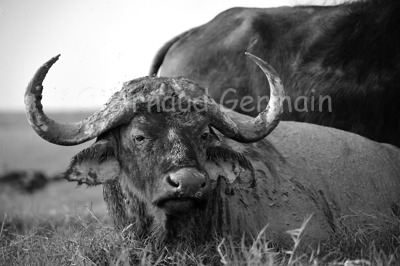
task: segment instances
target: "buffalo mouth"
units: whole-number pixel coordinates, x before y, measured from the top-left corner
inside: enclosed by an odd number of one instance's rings
[[[184,214],[189,212],[195,209],[204,209],[207,203],[206,198],[202,197],[179,196],[178,197],[174,196],[161,197],[153,202],[153,204],[162,210],[168,215],[179,214]]]

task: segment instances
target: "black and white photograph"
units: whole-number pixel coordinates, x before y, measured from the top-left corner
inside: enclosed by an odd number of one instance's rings
[[[400,0],[218,0],[188,1],[70,0],[0,0],[0,265],[183,265],[260,265],[281,266],[320,265],[347,266],[400,265]]]

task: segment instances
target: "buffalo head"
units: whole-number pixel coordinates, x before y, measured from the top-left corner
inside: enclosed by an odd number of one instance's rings
[[[38,70],[28,87],[25,96],[25,102],[28,119],[33,128],[41,137],[50,142],[61,145],[76,145],[98,137],[93,145],[77,154],[72,160],[65,175],[68,180],[91,185],[104,184],[104,196],[114,223],[119,227],[132,223],[141,224],[141,229],[153,224],[164,226],[168,223],[168,218],[187,214],[193,210],[201,210],[206,206],[219,172],[232,172],[232,165],[226,166],[223,161],[217,164],[209,164],[210,161],[226,153],[238,163],[236,169],[241,168],[245,173],[246,163],[240,156],[222,145],[221,136],[244,143],[255,142],[265,137],[277,126],[282,109],[284,94],[282,84],[276,72],[265,62],[251,54],[247,54],[261,69],[268,79],[271,89],[271,97],[268,107],[255,118],[237,119],[224,110],[196,83],[181,77],[170,78],[154,77],[145,77],[124,83],[122,90],[114,94],[102,109],[82,121],[75,123],[59,123],[48,118],[43,112],[41,103],[42,83],[50,67],[58,60],[58,56],[51,59]],[[232,173],[227,173],[226,177],[232,176]],[[251,173],[242,177],[247,176],[251,179]]]

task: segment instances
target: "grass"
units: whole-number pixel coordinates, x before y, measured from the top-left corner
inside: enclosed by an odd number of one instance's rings
[[[265,227],[255,239],[236,239],[215,237],[212,241],[199,244],[193,242],[181,243],[174,245],[156,246],[157,240],[150,236],[144,239],[139,239],[132,235],[115,230],[109,225],[106,217],[98,218],[89,207],[83,217],[78,212],[71,218],[54,217],[49,220],[38,219],[32,220],[27,220],[23,217],[11,217],[3,216],[0,231],[0,265],[152,265],[329,265],[400,265],[400,228],[390,234],[383,234],[383,229],[374,228],[374,233],[382,233],[379,237],[381,242],[385,241],[386,245],[377,245],[373,242],[366,242],[373,239],[378,240],[377,235],[367,231],[352,233],[346,227],[331,240],[315,249],[302,246],[302,239],[304,231],[311,216],[306,219],[301,227],[287,232],[292,236],[293,245],[287,249],[279,249],[273,246],[264,234]]]
[[[398,218],[381,216],[375,218],[374,226],[364,226],[363,229],[350,227],[347,222],[349,217],[343,217],[338,223],[336,235],[329,241],[318,246],[311,248],[303,245],[302,238],[310,218],[306,219],[301,227],[288,232],[292,237],[293,245],[282,248],[273,246],[262,230],[254,239],[243,238],[237,239],[215,237],[211,242],[198,244],[194,241],[176,245],[156,246],[157,240],[150,236],[145,239],[139,239],[132,235],[126,234],[127,230],[120,232],[113,229],[110,225],[102,197],[101,187],[90,188],[78,187],[71,183],[61,181],[53,183],[42,191],[33,195],[21,194],[11,191],[0,193],[0,265],[328,265],[400,265],[400,222]],[[360,212],[353,215],[365,215]]]

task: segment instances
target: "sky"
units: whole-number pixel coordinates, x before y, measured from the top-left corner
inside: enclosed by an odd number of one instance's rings
[[[124,0],[120,1],[92,0],[37,0],[33,1],[21,0],[0,0],[0,111],[24,111],[24,91],[36,70],[46,61],[57,54],[61,54],[60,60],[50,70],[44,82],[43,104],[46,111],[87,111],[101,107],[113,93],[121,89],[123,82],[147,75],[153,58],[159,48],[173,37],[191,28],[208,22],[219,13],[231,7],[272,7],[299,4],[329,4],[329,0],[195,0],[189,1],[177,0],[159,1],[153,0]]]

